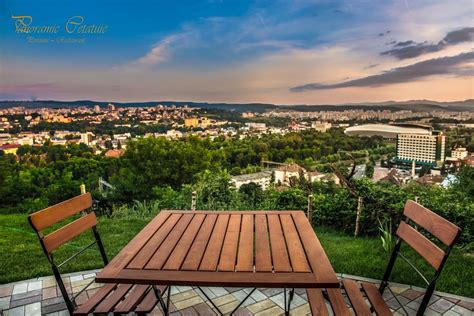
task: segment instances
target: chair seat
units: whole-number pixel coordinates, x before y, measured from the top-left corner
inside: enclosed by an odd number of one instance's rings
[[[99,289],[96,293],[74,311],[73,315],[106,314],[111,312],[119,314],[125,314],[133,311],[139,314],[152,312],[158,302],[158,300],[153,289],[148,285],[114,284],[106,284]],[[161,286],[157,289],[162,293],[166,290],[166,286]]]
[[[393,315],[388,306],[385,302],[376,285],[372,283],[362,283],[362,291],[361,289],[356,281],[346,279],[341,282],[345,290],[351,306],[356,316],[364,316],[373,315],[373,311],[377,316],[384,316]],[[347,316],[351,315],[349,308],[346,303],[340,289],[327,289],[326,293],[334,315],[339,316]],[[308,301],[313,315],[328,315],[328,313],[322,290],[318,289],[307,289]]]

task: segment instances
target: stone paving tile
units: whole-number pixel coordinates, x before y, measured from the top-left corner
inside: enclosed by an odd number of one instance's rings
[[[273,302],[281,308],[284,309],[284,301],[285,301],[284,297],[284,293],[280,293],[269,298],[273,301]],[[297,307],[302,305],[307,302],[300,297],[301,296],[295,295],[294,295],[293,299],[291,302],[291,307]],[[287,292],[287,298],[286,296],[287,301],[287,305],[288,303],[289,295]]]
[[[253,314],[248,310],[249,309],[243,308],[242,307],[238,309],[234,314],[234,316],[253,316]]]
[[[256,313],[272,307],[275,306],[275,303],[269,299],[262,301],[252,305],[247,306],[247,309],[251,312],[255,314]]]
[[[434,303],[429,306],[430,308],[431,309],[442,314],[443,313],[447,311],[452,307],[455,305],[451,302],[443,298],[441,298]]]
[[[242,290],[244,289],[240,287],[226,287],[225,289],[230,293],[231,293]]]
[[[180,291],[178,292],[182,292],[187,291],[192,289],[192,287],[188,286],[177,286],[176,288]]]
[[[194,306],[193,305],[194,310],[199,314],[197,315],[207,315],[211,316],[213,315],[217,315],[217,314],[209,305],[205,303],[201,303]]]
[[[28,291],[41,290],[42,288],[42,281],[36,281],[28,283]]]
[[[42,297],[41,295],[37,295],[35,296],[31,296],[20,299],[14,300],[12,299],[10,303],[10,308],[19,307],[17,306],[22,306],[38,302],[41,302]]]
[[[41,304],[40,302],[36,302],[38,303],[29,304],[25,306],[25,315],[32,316],[41,316]]]
[[[17,300],[26,298],[34,296],[37,296],[42,294],[42,291],[40,290],[36,290],[34,291],[26,292],[12,295],[11,299],[13,300]]]
[[[291,314],[294,315],[307,315],[311,313],[310,307],[308,303],[306,303],[296,308],[292,308],[291,310]]]
[[[396,294],[400,294],[405,291],[409,289],[409,286],[405,285],[391,285],[389,286],[392,292]]]
[[[180,293],[176,294],[171,296],[171,301],[174,303],[182,301],[187,299],[192,298],[198,295],[195,290],[190,290]]]
[[[248,294],[243,290],[240,290],[238,291],[230,294],[233,296],[234,296],[237,301],[242,302],[244,299]],[[245,300],[245,302],[241,305],[245,307],[246,306],[256,303],[256,301],[251,297],[250,297]],[[266,300],[266,296],[264,296],[265,298]]]
[[[82,281],[83,280],[83,276],[81,275],[77,275],[75,276],[71,276],[70,278],[70,282],[73,283],[78,281]]]
[[[83,279],[87,279],[94,278],[96,275],[96,273],[89,273],[87,274],[83,274]]]
[[[0,298],[0,311],[4,310],[9,309],[10,305],[10,297],[8,296],[6,297]]]
[[[8,316],[24,316],[25,314],[25,306],[21,306],[11,309],[8,310]]]
[[[53,298],[58,296],[57,290],[56,287],[51,287],[47,288],[44,288],[42,291],[42,298],[44,299],[48,299]]]
[[[271,308],[257,313],[256,312],[255,316],[269,316],[282,315],[284,314],[284,310],[277,306],[275,306]]]
[[[238,305],[239,303],[239,301],[235,300],[234,301],[224,304],[220,306],[219,305],[219,309],[223,314],[227,314],[234,310]]]
[[[46,314],[55,312],[59,312],[65,310],[66,308],[66,306],[64,302],[56,304],[45,306],[42,304],[41,312],[42,314]]]
[[[173,303],[178,311],[194,305],[196,305],[204,302],[200,297],[196,295],[196,296],[190,298],[177,302],[175,302]]]
[[[50,277],[42,280],[42,284],[43,288],[45,288],[55,286],[57,285],[55,280],[54,277]]]
[[[443,314],[433,310],[429,308],[425,311],[424,316],[439,316],[443,315]]]
[[[408,299],[413,300],[423,295],[425,293],[415,290],[411,289],[407,289],[409,290],[404,291],[401,295]]]
[[[447,311],[447,312],[442,315],[444,316],[459,316],[459,314],[451,310]]]
[[[471,311],[474,311],[474,303],[463,300],[462,300],[458,302],[458,305],[467,309]]]
[[[196,288],[195,291],[204,301],[206,301],[208,300],[204,294],[203,295],[203,291],[211,300],[215,298],[216,298],[216,296],[209,288],[205,287],[201,287],[200,289]]]
[[[459,314],[464,315],[472,315],[472,311],[459,305],[458,305],[451,307],[451,311],[453,311]]]
[[[16,284],[13,289],[12,294],[16,294],[25,293],[27,292],[28,283],[19,283],[21,284]]]
[[[224,295],[229,294],[229,292],[223,288],[219,287],[209,287],[208,289],[215,294],[216,297],[219,297]]]
[[[268,297],[264,295],[261,291],[257,289],[257,290],[254,291],[250,297],[252,299],[257,302],[264,300]]]
[[[11,285],[8,285],[0,287],[0,297],[4,297],[9,296],[11,295],[13,290],[13,286]]]
[[[217,306],[220,307],[218,306],[224,305],[231,302],[236,301],[236,300],[231,294],[227,294],[227,295],[222,296],[215,299],[213,299],[213,303]]]
[[[284,290],[280,288],[267,288],[269,289],[265,289],[261,292],[264,294],[268,297],[270,297],[278,294],[282,292]]]

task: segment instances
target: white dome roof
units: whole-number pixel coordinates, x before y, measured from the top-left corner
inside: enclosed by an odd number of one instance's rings
[[[358,125],[350,127],[345,130],[345,134],[352,136],[381,136],[385,138],[396,138],[397,134],[412,134],[427,135],[431,135],[431,131],[427,129],[422,128],[410,127],[406,127],[384,124],[365,124],[363,125]]]

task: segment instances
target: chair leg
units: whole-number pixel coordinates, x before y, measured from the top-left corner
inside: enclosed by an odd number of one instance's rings
[[[435,282],[432,282],[428,287],[423,298],[423,299],[417,312],[417,316],[421,316],[425,314],[424,313],[427,307],[435,289]]]
[[[162,294],[160,290],[158,290],[156,286],[153,286],[153,291],[154,291],[156,296],[158,299],[162,309],[165,316],[168,316],[169,314],[169,310],[170,294],[170,290],[171,286],[168,287],[167,294],[168,295],[167,299],[167,303],[164,302]]]

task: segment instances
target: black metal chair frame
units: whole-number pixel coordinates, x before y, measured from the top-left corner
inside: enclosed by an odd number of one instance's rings
[[[435,274],[431,280],[428,280],[426,276],[406,257],[400,251],[403,240],[398,237],[390,258],[382,280],[379,289],[380,294],[383,295],[384,291],[387,287],[391,291],[389,287],[389,278],[396,262],[397,257],[399,256],[421,277],[427,286],[422,302],[421,302],[416,315],[421,316],[423,315],[435,290],[437,281],[443,269],[447,259],[456,241],[453,242],[451,246],[445,246],[444,250],[445,254],[440,266],[436,271]],[[409,314],[406,310],[404,306],[398,300],[394,294],[394,297],[401,306],[406,313]],[[411,220],[406,216],[405,222],[408,224]]]
[[[96,226],[91,228],[94,236],[94,241],[88,245],[84,247],[74,254],[62,262],[56,265],[53,254],[48,252],[43,241],[43,234],[36,230],[29,217],[29,222],[35,231],[38,237],[44,253],[48,260],[50,264],[56,281],[58,285],[65,302],[67,308],[71,316],[77,307],[76,298],[88,288],[95,281],[94,279],[85,286],[77,293],[74,295],[70,296],[63,281],[60,270],[61,267],[84,252],[89,249],[94,245],[97,244],[98,248],[104,264],[104,266],[108,264],[108,259],[104,249],[102,241]]]

